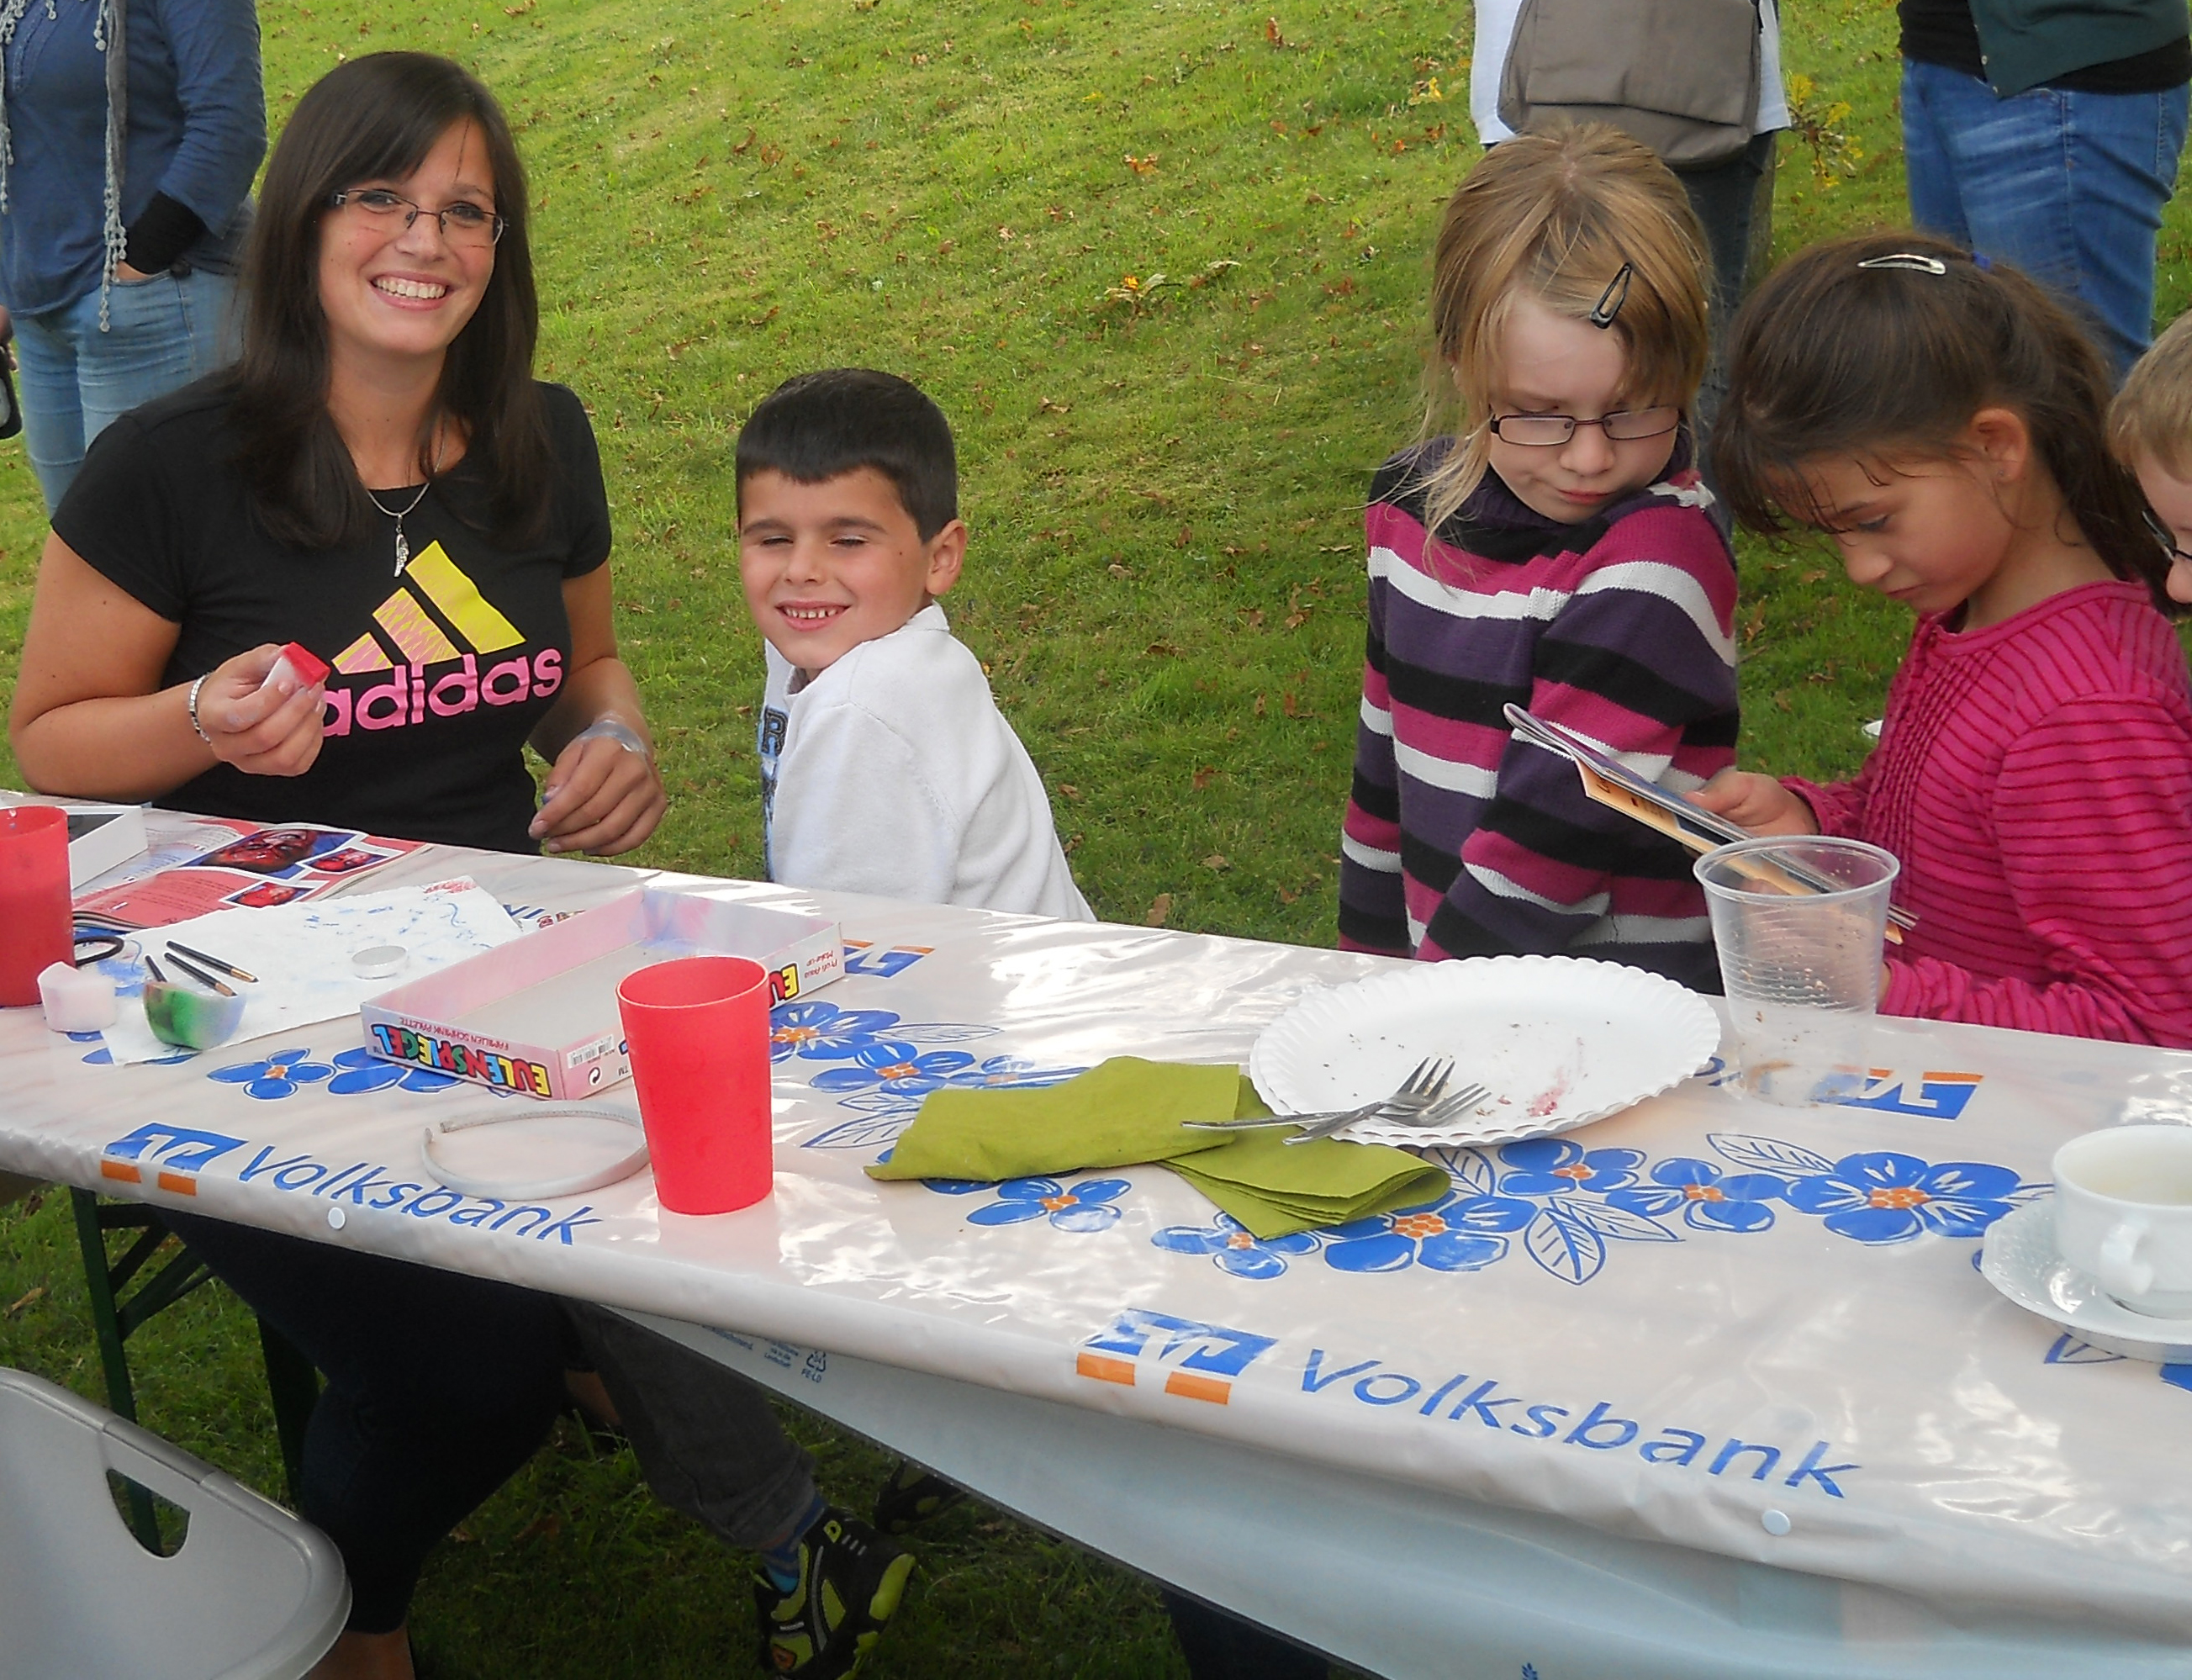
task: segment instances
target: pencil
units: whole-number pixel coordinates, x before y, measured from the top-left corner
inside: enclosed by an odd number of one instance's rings
[[[174,954],[174,948],[170,946],[170,962],[180,970],[201,984],[208,986],[221,996],[232,997],[237,995],[233,989],[205,970]]]
[[[258,977],[209,954],[171,940],[167,942],[168,948],[172,954],[193,959],[233,978],[248,982],[257,983]]]

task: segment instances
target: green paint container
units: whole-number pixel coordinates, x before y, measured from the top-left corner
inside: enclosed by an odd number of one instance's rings
[[[197,1050],[208,1049],[231,1037],[240,1024],[245,1000],[242,996],[224,997],[210,991],[167,982],[148,980],[144,988],[143,1001],[148,1024],[154,1036],[163,1042]]]

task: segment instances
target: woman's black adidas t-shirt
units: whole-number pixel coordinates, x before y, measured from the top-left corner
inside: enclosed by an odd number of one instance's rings
[[[222,763],[162,797],[163,806],[269,823],[309,821],[391,836],[509,851],[537,850],[527,832],[535,800],[520,749],[561,689],[571,650],[562,584],[604,563],[612,541],[596,441],[579,399],[566,386],[542,385],[557,466],[554,511],[539,543],[505,548],[488,540],[487,486],[460,462],[403,519],[412,558],[401,577],[394,573],[394,521],[376,517],[368,538],[336,550],[304,551],[276,541],[257,519],[237,470],[226,388],[218,379],[188,387],[118,419],[98,437],[52,522],[57,535],[94,569],[180,631],[161,686],[191,679],[260,643],[298,642],[330,664],[323,748],[310,771],[294,778],[246,774]]]

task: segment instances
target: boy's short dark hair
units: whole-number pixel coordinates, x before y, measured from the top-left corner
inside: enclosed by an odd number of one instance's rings
[[[753,473],[772,470],[801,484],[815,484],[865,466],[889,477],[924,543],[957,517],[956,454],[949,423],[936,403],[905,379],[869,369],[833,369],[802,374],[784,382],[759,404],[742,430],[736,446],[735,476],[739,490]]]

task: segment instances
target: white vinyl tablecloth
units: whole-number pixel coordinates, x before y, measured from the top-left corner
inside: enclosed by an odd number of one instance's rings
[[[1986,1224],[2041,1193],[2052,1149],[2079,1131],[2129,1119],[2192,1120],[2192,1056],[1991,1030],[1885,1021],[1875,1047],[1883,1072],[1854,1106],[1789,1111],[1742,1100],[1703,1079],[1556,1140],[1436,1153],[1451,1187],[1436,1206],[1275,1242],[1247,1238],[1169,1172],[1138,1167],[994,1186],[877,1184],[863,1174],[933,1088],[1050,1082],[1111,1054],[1241,1063],[1259,1028],[1309,989],[1374,973],[1386,959],[1120,926],[1066,923],[664,876],[663,884],[837,916],[849,943],[845,978],[776,1012],[776,1194],[755,1209],[700,1220],[660,1211],[648,1177],[545,1204],[503,1203],[441,1187],[420,1165],[420,1129],[460,1108],[522,1102],[370,1062],[351,1022],[152,1066],[98,1066],[97,1049],[46,1033],[34,1009],[0,1012],[0,1167],[566,1293],[861,1362],[1213,1437],[1315,1469],[1561,1520],[1590,1531],[1884,1589],[1949,1625],[2029,1618],[2143,1643],[2169,1672],[2192,1646],[2192,1517],[2179,1449],[2192,1419],[2192,1371],[2104,1356],[1998,1298],[1974,1264]],[[585,907],[630,887],[631,872],[567,862],[427,853],[397,867],[408,880],[470,871],[515,909]],[[523,1129],[487,1128],[482,1146],[511,1151]]]

